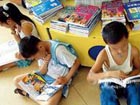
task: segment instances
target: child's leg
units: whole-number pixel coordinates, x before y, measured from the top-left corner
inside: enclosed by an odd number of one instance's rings
[[[2,66],[0,66],[0,71],[2,71],[6,69],[8,69],[17,65],[16,64],[15,62],[7,64],[6,64]]]
[[[62,89],[60,90],[53,96],[47,101],[37,101],[37,103],[39,103],[41,105],[58,105],[59,102],[62,96]]]
[[[116,92],[116,91],[112,85],[111,87],[111,85],[106,83],[102,83],[100,86],[100,92],[101,90],[100,95],[101,105],[120,105]]]
[[[140,105],[138,95],[137,89],[137,85],[133,83],[134,84],[129,84],[126,88],[126,95],[127,101],[127,105]]]

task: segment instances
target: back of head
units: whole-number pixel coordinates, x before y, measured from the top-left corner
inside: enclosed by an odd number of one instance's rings
[[[20,21],[22,20],[26,20],[33,21],[31,19],[21,13],[19,9],[13,4],[11,3],[6,3],[8,4],[4,4],[4,5],[0,7],[0,22],[5,23],[6,23],[7,19],[9,19],[10,18],[18,24],[21,25]]]
[[[30,57],[38,52],[37,44],[38,46],[38,44],[41,40],[34,36],[30,35],[30,36],[25,37],[22,39],[21,40],[19,44],[19,50],[23,57],[26,58],[30,58]]]
[[[102,33],[103,41],[104,39],[105,43],[114,44],[118,43],[121,39],[125,37],[126,38],[128,38],[128,31],[126,27],[123,23],[115,21],[113,22],[112,22],[108,24],[103,28]]]

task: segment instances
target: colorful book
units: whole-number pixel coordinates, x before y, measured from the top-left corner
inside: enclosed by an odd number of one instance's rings
[[[58,90],[62,88],[62,85],[47,84],[45,80],[40,76],[34,73],[30,73],[32,74],[29,74],[22,79],[19,83],[19,84],[23,90],[29,94],[29,97],[36,101],[42,100],[40,101],[45,101],[52,97]]]
[[[124,4],[125,13],[127,18],[129,22],[140,20],[140,1],[137,1],[133,2],[129,2]]]
[[[67,6],[65,7],[58,12],[51,20],[50,25],[51,28],[57,30],[65,32],[68,31],[68,23],[66,23],[66,19],[69,18],[72,13],[75,9],[75,7],[73,6]]]
[[[42,16],[48,13],[53,12],[62,8],[63,7],[60,1],[58,0],[47,0],[44,2],[40,3],[40,4],[35,6],[31,8],[32,11],[35,16]]]
[[[84,26],[84,27],[88,25],[96,16],[99,12],[100,11],[99,7],[91,5],[80,5],[76,6],[76,7],[74,11],[70,16],[70,18],[69,16],[66,20],[67,23],[76,25],[80,26]]]
[[[73,12],[75,9],[75,7],[73,6],[67,6],[65,7],[58,12],[51,20],[51,21],[55,22],[53,21],[58,22],[66,22],[66,19],[70,17],[70,16]]]
[[[132,76],[124,79],[112,78],[108,78],[99,80],[98,82],[99,84],[104,83],[113,83],[125,88],[127,85],[128,84],[138,82],[140,82],[140,75],[135,75],[137,76]]]
[[[115,1],[116,0],[112,1],[106,1],[102,2],[101,8],[102,12],[102,18],[101,16],[102,20],[107,20],[114,19],[112,20],[117,19],[121,19],[125,18],[124,13],[124,9],[123,4],[121,0]]]

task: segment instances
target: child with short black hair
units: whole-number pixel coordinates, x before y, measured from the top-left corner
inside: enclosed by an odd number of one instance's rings
[[[99,54],[95,62],[95,63],[90,70],[88,76],[87,75],[87,80],[92,83],[97,83],[100,79],[109,78],[115,78],[124,79],[131,76],[138,75],[140,72],[140,58],[139,60],[140,55],[138,49],[132,45],[128,42],[128,32],[126,27],[123,23],[114,21],[108,24],[104,27],[102,31],[102,35],[103,39],[107,45],[105,47]],[[100,94],[101,105],[120,105],[118,98],[120,96],[125,96],[127,100],[127,105],[140,105],[139,101],[139,97],[140,97],[137,91],[140,91],[140,90],[137,90],[137,85],[134,83],[128,84],[126,87],[126,88],[116,86],[116,84],[108,83],[101,83],[100,86],[101,93]]]
[[[20,41],[19,46],[20,53],[21,53],[23,57],[28,58],[34,59],[38,60],[39,69],[39,73],[42,75],[45,75],[45,79],[49,85],[53,83],[57,85],[57,84],[61,84],[64,85],[65,88],[64,88],[59,91],[47,101],[36,101],[39,103],[43,105],[58,105],[59,102],[63,94],[65,96],[67,92],[68,87],[66,86],[71,80],[73,76],[76,72],[80,64],[80,63],[77,56],[75,54],[73,49],[69,49],[71,48],[68,44],[57,41],[49,40],[51,41],[42,41],[39,39],[33,36],[27,36],[29,37],[25,37]],[[23,75],[16,76],[14,80],[17,88],[16,90],[20,92],[19,93],[23,94],[25,93],[18,83],[26,76],[29,74],[23,74]],[[27,94],[26,96],[28,96]],[[21,92],[22,91],[24,92]]]

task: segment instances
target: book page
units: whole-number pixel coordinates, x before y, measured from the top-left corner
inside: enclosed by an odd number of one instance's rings
[[[45,101],[52,97],[57,91],[63,87],[63,85],[59,85],[47,84],[39,75],[32,73],[33,74],[28,74],[27,76],[22,79],[24,80],[22,80],[18,83],[24,91],[28,93],[30,98],[31,98],[36,101],[38,100],[43,101]]]
[[[119,85],[123,87],[127,86],[125,85],[127,84],[124,84],[122,80],[117,78],[105,78],[107,79],[102,79],[98,81],[99,84],[104,83],[114,83]]]
[[[124,84],[128,84],[136,82],[140,82],[140,75],[135,75],[137,76],[132,76],[125,79],[123,81]]]
[[[16,41],[14,40],[10,40],[1,44],[0,45],[0,66],[13,62],[17,61],[18,60],[15,56],[16,53],[19,52],[18,47],[18,45]]]

